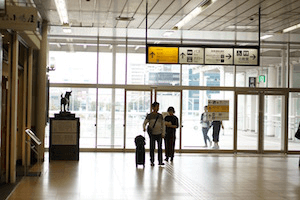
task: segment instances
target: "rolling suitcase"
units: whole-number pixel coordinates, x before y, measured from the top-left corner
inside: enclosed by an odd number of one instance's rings
[[[142,165],[145,166],[145,137],[144,137],[141,135],[140,135],[135,138],[136,150],[136,167],[138,167],[138,165]]]

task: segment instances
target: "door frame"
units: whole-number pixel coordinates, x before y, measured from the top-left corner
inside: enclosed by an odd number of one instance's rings
[[[125,89],[124,92],[124,115],[123,132],[124,133],[123,140],[123,151],[126,151],[126,138],[127,134],[126,130],[127,118],[127,91],[137,91],[148,92],[146,91],[150,92],[150,111],[148,112],[151,112],[151,104],[153,100],[153,91],[154,93],[153,89]]]
[[[179,149],[178,149],[180,153],[182,149],[182,106],[183,90],[181,89],[171,89],[155,88],[154,92],[155,96],[154,95],[155,99],[156,102],[157,98],[157,92],[178,92],[180,94],[179,105],[179,112],[181,112],[177,116],[179,120]]]
[[[241,89],[237,89],[235,92],[234,103],[234,150],[235,153],[240,152],[252,152],[257,154],[272,153],[287,153],[288,149],[288,142],[287,138],[288,134],[288,112],[289,92],[287,91],[282,91],[270,89],[256,88],[243,89],[245,88]],[[238,150],[237,147],[237,133],[238,101],[238,95],[258,95],[259,99],[258,104],[258,113],[259,111],[258,120],[258,149],[256,150]],[[282,126],[282,130],[284,138],[284,142],[280,144],[283,145],[282,150],[264,150],[264,127],[265,105],[265,96],[269,96],[270,95],[283,96],[282,106],[283,112]]]

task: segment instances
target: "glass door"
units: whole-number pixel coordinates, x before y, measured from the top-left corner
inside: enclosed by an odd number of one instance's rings
[[[284,96],[282,95],[265,95],[264,98],[264,150],[281,151],[285,150],[284,149],[284,120]]]
[[[257,151],[258,150],[259,126],[258,127],[259,119],[258,111],[259,109],[259,95],[251,94],[250,95],[246,94],[239,94],[237,97],[237,149],[240,150],[253,150]]]
[[[175,91],[157,91],[156,96],[156,100],[159,104],[160,102],[159,112],[163,114],[164,118],[168,114],[167,110],[170,106],[174,107],[175,111],[174,115],[177,116],[177,117],[179,121],[179,127],[176,131],[176,138],[175,145],[175,149],[179,149],[180,133],[180,127],[181,105],[180,101],[181,97],[181,92]],[[164,149],[164,144],[163,147]]]
[[[144,137],[143,127],[143,123],[145,118],[148,113],[150,113],[151,99],[151,91],[133,91],[127,90],[126,93],[126,116],[125,125],[126,123],[125,132],[125,143],[124,145],[126,149],[135,149],[135,147],[134,138],[138,135],[143,135]],[[145,137],[148,141],[148,136],[146,132]],[[149,148],[149,144],[144,147]]]
[[[98,106],[97,129],[97,148],[103,148],[118,149],[123,148],[124,140],[124,125],[123,127],[124,121],[124,89],[98,89]]]

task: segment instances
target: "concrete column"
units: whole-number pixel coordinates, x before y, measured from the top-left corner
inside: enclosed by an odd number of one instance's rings
[[[25,149],[27,145],[26,144],[26,137],[27,137],[25,132],[26,128],[27,107],[27,102],[28,96],[27,98],[28,78],[28,52],[26,51],[22,53],[24,53],[24,64],[23,62],[24,69],[22,77],[22,91],[20,91],[20,94],[23,95],[19,97],[22,98],[22,116],[19,118],[22,119],[20,123],[21,123],[21,131],[19,134],[21,133],[22,135],[22,165],[24,166],[26,162],[25,161],[26,157],[25,153],[26,153]],[[18,81],[21,82],[21,80]]]
[[[46,70],[48,62],[48,42],[47,37],[48,23],[45,21],[43,21],[42,30],[42,37],[41,46],[39,54],[39,64],[37,72],[37,91],[36,112],[36,134],[37,136],[42,142],[40,150],[41,150],[39,159],[43,160],[44,156],[44,137],[45,135],[46,117]]]
[[[248,105],[247,104],[248,96],[246,95],[245,94],[243,100],[244,98],[243,106],[244,104],[243,109],[243,120],[244,118],[243,122],[243,126],[242,127],[243,131],[246,131],[247,129],[247,109]]]
[[[267,119],[267,127],[268,127],[266,131],[265,135],[270,136],[274,136],[275,134],[274,120],[275,108],[274,110],[275,102],[275,96],[271,95],[269,97],[268,95],[268,100],[267,104],[268,108],[268,112],[266,113]],[[277,79],[276,69],[274,66],[270,66],[268,69],[268,87],[271,88],[276,87],[276,77]]]
[[[250,102],[251,100],[251,107],[250,111],[251,109],[250,118],[250,131],[252,132],[256,132],[256,122],[257,124],[256,120],[257,122],[256,116],[257,112],[256,108],[257,110],[257,95],[251,95],[250,99],[251,98]]]
[[[16,144],[17,136],[17,120],[18,100],[18,64],[19,44],[17,32],[13,34],[12,59],[11,67],[12,72],[11,85],[11,123],[10,127],[11,131],[10,144],[10,183],[15,183],[16,181],[16,166],[17,148]]]
[[[31,48],[29,48],[28,53],[28,77],[27,100],[27,119],[26,128],[27,128],[31,129],[31,125],[32,111],[32,84],[33,66],[33,49]],[[27,151],[26,149],[27,155],[27,160],[28,166],[30,163],[30,147],[31,146],[27,145]],[[27,140],[29,137],[30,136],[27,136]]]

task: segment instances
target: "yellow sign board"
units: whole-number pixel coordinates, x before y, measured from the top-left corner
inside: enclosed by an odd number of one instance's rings
[[[216,106],[208,105],[208,112],[229,112],[229,105],[220,105]]]
[[[178,47],[164,47],[150,46],[152,47],[148,47],[148,63],[155,63],[160,64],[158,63],[167,64],[178,64]]]

